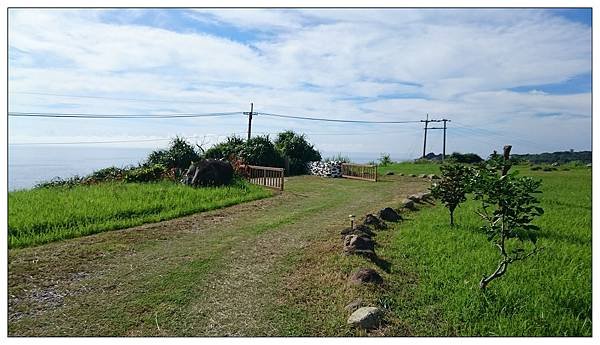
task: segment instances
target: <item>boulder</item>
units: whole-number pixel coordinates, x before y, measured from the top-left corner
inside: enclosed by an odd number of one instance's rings
[[[385,174],[387,176],[394,175],[394,172],[390,172],[392,171],[388,172]]]
[[[407,176],[411,177],[417,177],[417,175],[415,174],[411,174]]]
[[[182,181],[184,184],[196,187],[203,186],[217,186],[230,184],[233,178],[233,173],[234,173],[232,165],[229,162],[217,160],[209,159],[207,160],[202,160],[196,163],[192,163],[184,175]]]
[[[404,173],[400,173],[397,175],[401,176],[404,176]]]
[[[367,284],[379,284],[383,283],[383,279],[374,269],[366,268],[361,268],[354,273],[349,277],[349,282],[356,285]]]
[[[396,222],[400,220],[402,220],[402,218],[396,211],[389,207],[387,207],[379,211],[379,217],[385,221]]]
[[[365,250],[369,250],[374,251],[374,242],[371,238],[358,236],[359,235],[347,235],[344,239],[344,246],[346,251]]]
[[[383,222],[376,216],[372,214],[367,214],[365,217],[364,224],[369,226],[373,226],[376,229],[383,229],[387,228],[387,225]]]
[[[366,225],[362,224],[358,224],[360,225],[357,225],[353,228],[349,227],[341,231],[341,235],[345,238],[345,236],[350,235],[356,235],[360,237],[369,237],[369,238],[375,235],[371,229]]]
[[[431,174],[426,176],[430,179],[440,179],[440,177],[434,174]]]
[[[402,207],[411,210],[416,210],[416,208],[415,204],[412,200],[406,199],[405,198],[402,202]]]
[[[365,256],[370,259],[376,258],[376,255],[374,251],[374,241],[367,237],[362,237],[355,235],[349,235],[344,238],[344,252],[348,255],[352,254]]]
[[[349,318],[348,317],[347,323],[353,326],[358,327],[364,329],[372,329],[376,328],[380,325],[383,316],[383,312],[380,308],[374,307],[362,307],[353,312]]]
[[[425,174],[421,174],[417,176],[420,178],[427,178],[427,175]]]

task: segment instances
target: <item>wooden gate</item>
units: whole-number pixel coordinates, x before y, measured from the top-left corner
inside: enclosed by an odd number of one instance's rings
[[[244,169],[246,179],[252,183],[272,188],[278,189],[284,191],[284,169],[282,168],[267,167],[261,166],[246,165],[241,167]]]
[[[377,182],[377,165],[364,165],[344,163],[342,165],[342,177],[347,178],[365,180],[370,181]]]

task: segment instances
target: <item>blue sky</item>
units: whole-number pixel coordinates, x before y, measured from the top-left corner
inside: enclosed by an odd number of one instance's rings
[[[414,9],[374,10],[354,9],[306,10],[190,10],[9,10],[9,111],[120,114],[248,111],[250,101],[259,112],[320,117],[374,120],[421,120],[427,115],[452,119],[448,135],[448,150],[486,154],[510,142],[518,153],[591,148],[591,9]],[[87,120],[10,118],[9,141],[14,143],[116,140],[143,140],[181,135],[199,137],[209,145],[224,139],[230,133],[244,134],[247,120],[241,117],[164,120]],[[258,116],[254,122],[253,133],[273,133],[290,128],[305,133],[324,152],[389,152],[394,158],[419,156],[423,132],[420,125],[361,125],[324,123],[262,117]],[[427,151],[441,151],[441,133],[431,133]],[[70,96],[99,96],[104,98],[65,97]],[[160,145],[146,141],[135,145]]]

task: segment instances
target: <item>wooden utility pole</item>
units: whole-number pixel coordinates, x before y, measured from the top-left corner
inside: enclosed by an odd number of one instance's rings
[[[426,153],[426,149],[427,131],[433,129],[444,129],[444,150],[443,159],[445,156],[445,147],[446,121],[451,121],[446,119],[438,120],[429,120],[428,117],[428,113],[426,119],[427,120],[422,120],[420,121],[425,123],[424,132],[424,138],[423,151],[422,158],[425,158]],[[431,122],[444,122],[444,126],[443,128],[437,127],[433,127],[429,128],[427,124]]]
[[[424,133],[424,140],[423,149],[422,158],[425,158],[426,152],[426,143],[427,137],[428,123],[430,122],[428,118],[428,113],[425,121],[421,120],[421,122],[425,122]]]
[[[247,140],[250,140],[251,136],[251,127],[253,112],[253,103],[251,103],[251,107],[250,112],[244,112],[245,115],[248,115],[248,127],[247,136]]]

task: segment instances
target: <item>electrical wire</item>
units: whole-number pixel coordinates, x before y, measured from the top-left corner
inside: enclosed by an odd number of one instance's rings
[[[146,114],[101,114],[79,113],[53,113],[31,112],[9,112],[7,116],[16,117],[31,117],[54,118],[66,118],[89,119],[151,119],[183,118],[214,117],[238,115],[242,114],[242,112],[204,113],[206,114],[181,113],[169,114],[158,114],[154,115]]]

